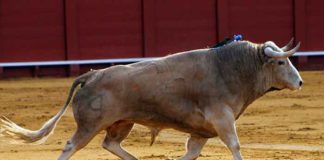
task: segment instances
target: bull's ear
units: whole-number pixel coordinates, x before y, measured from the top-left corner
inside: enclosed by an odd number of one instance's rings
[[[274,62],[274,58],[268,56],[264,53],[264,49],[262,49],[262,54],[261,58],[263,62],[263,63],[267,64],[272,62],[273,60]]]
[[[262,62],[263,60],[264,64],[274,64],[276,59],[272,57],[270,57],[266,55],[263,53]]]

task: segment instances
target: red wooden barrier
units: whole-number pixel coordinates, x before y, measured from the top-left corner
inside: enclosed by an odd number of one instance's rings
[[[1,0],[0,19],[0,62],[25,61],[59,60],[65,60],[65,43],[64,26],[63,1],[53,0],[33,0],[32,3],[29,1]]]
[[[256,42],[263,42],[271,39],[280,45],[286,44],[292,36],[303,43],[301,50],[324,50],[324,29],[324,8],[324,2],[320,0],[262,0],[205,0],[201,1],[169,0],[98,0],[94,1],[88,0],[32,0],[28,1],[8,0],[0,0],[0,62],[29,61],[63,60],[92,59],[155,56],[161,56],[180,51],[206,47],[234,34],[243,34],[244,38]],[[75,75],[83,71],[86,66],[56,67],[45,67],[10,68],[0,68],[0,73],[6,77],[17,76]],[[302,57],[294,59],[299,68],[312,69],[321,68],[322,61],[315,58]]]
[[[272,0],[271,2],[267,0],[218,0],[218,12],[219,35],[219,39],[238,33],[244,35],[244,38],[250,40],[254,42],[263,42],[267,40],[272,40],[278,44],[283,45],[288,42],[290,38],[294,36],[294,32],[293,5],[293,0]]]
[[[307,50],[324,50],[324,44],[323,46],[324,38],[324,2],[321,0],[307,0],[306,3],[305,8],[306,13],[303,14],[307,15],[305,17],[305,30],[304,30],[306,38],[306,42]]]
[[[142,27],[142,8],[140,0],[120,0],[116,1],[112,0],[75,0],[77,7],[77,24],[74,29],[78,30],[78,43],[80,59],[112,58],[135,57],[141,57],[143,52]]]
[[[206,47],[215,43],[217,39],[216,28],[217,30],[216,17],[216,0],[193,1],[179,0],[175,1],[171,0],[144,0],[143,3],[145,48],[145,56],[149,57],[154,56],[160,56],[180,51]]]

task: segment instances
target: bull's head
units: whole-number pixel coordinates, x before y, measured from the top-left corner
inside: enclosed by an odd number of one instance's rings
[[[293,90],[300,89],[303,83],[303,81],[299,73],[295,67],[293,65],[289,59],[289,57],[293,55],[299,48],[300,47],[300,43],[298,43],[296,47],[290,50],[288,50],[292,44],[293,40],[293,38],[287,45],[281,48],[280,48],[273,42],[269,41],[265,43],[264,48],[264,53],[268,58],[266,64],[266,69],[267,67],[270,71],[272,88],[281,89],[287,88]]]

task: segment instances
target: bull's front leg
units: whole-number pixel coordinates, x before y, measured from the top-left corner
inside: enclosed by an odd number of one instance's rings
[[[242,157],[240,151],[240,145],[237,134],[235,124],[235,118],[231,108],[229,106],[223,105],[225,106],[218,106],[209,111],[207,118],[209,122],[211,122],[219,137],[229,149],[231,151],[234,160],[242,160]]]

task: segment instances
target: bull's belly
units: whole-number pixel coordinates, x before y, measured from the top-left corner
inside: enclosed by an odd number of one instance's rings
[[[183,132],[204,137],[205,138],[210,138],[218,136],[216,132],[213,128],[211,124],[204,120],[200,118],[197,118],[197,116],[192,116],[192,115],[186,118],[174,118],[174,117],[157,114],[149,113],[141,113],[140,116],[135,116],[134,118],[128,119],[129,121],[146,126],[152,128],[161,129],[165,129],[170,128]]]

